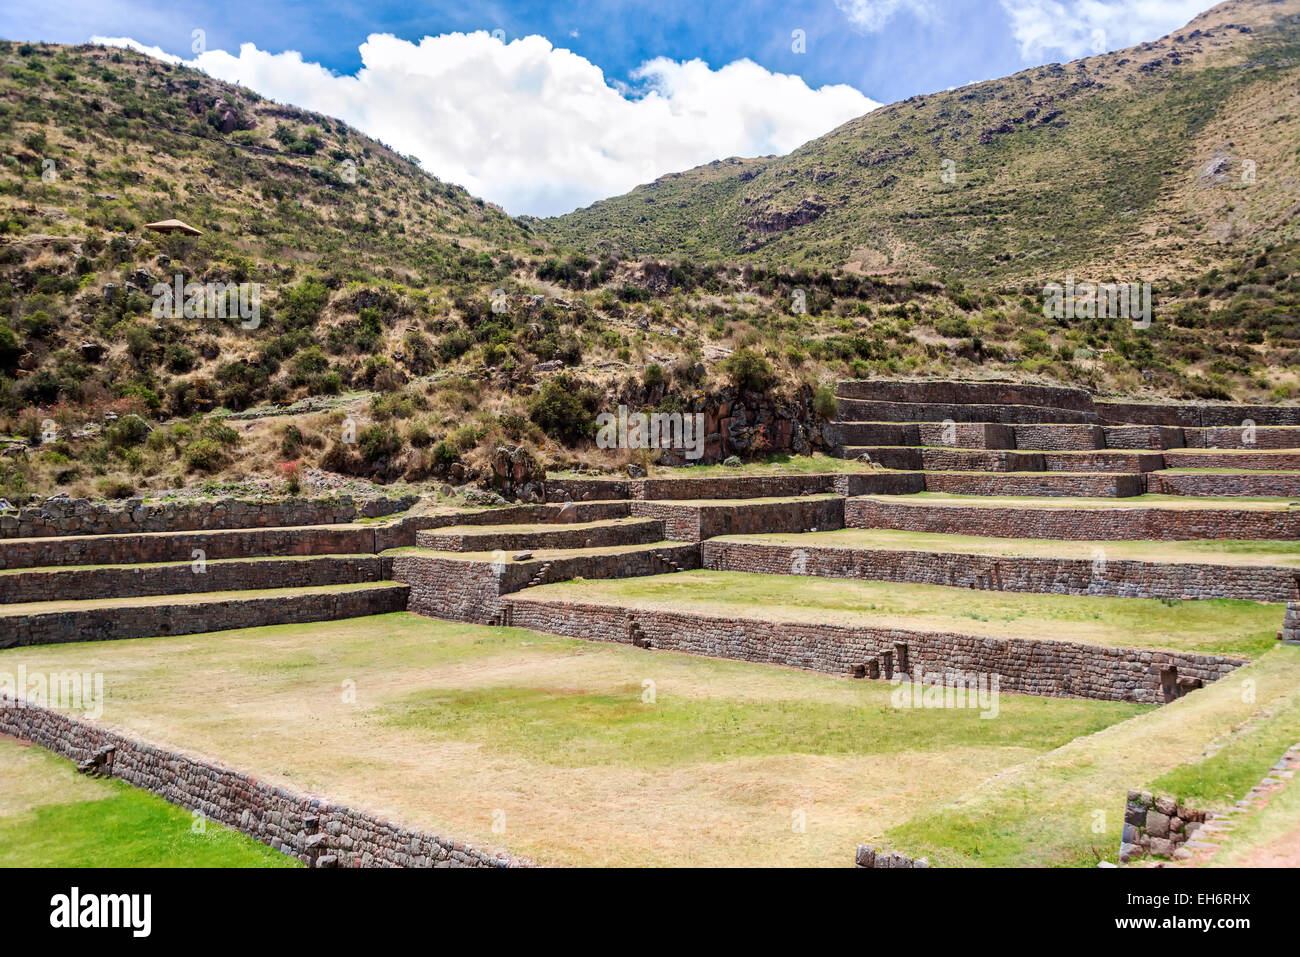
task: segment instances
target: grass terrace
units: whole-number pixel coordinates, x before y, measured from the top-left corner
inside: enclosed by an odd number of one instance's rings
[[[793,547],[948,552],[1009,557],[1094,559],[1098,549],[1104,551],[1106,559],[1151,562],[1228,564],[1232,565],[1300,567],[1300,541],[1279,540],[1097,541],[1010,539],[890,530],[846,529],[795,534],[765,534],[720,536],[714,541]]]
[[[362,619],[116,642],[47,646],[0,651],[0,670],[103,672],[105,725],[214,759],[273,783],[321,795],[411,826],[447,833],[554,865],[850,865],[855,846],[980,786],[989,777],[1035,763],[1043,754],[1151,710],[1134,704],[1002,695],[997,720],[981,720],[978,710],[898,710],[891,705],[891,685],[667,652],[650,655],[628,646],[550,637],[528,631],[449,623],[401,613]],[[27,827],[4,835],[4,852],[32,860],[45,833]],[[100,786],[69,774],[64,793],[81,800],[82,789]],[[29,805],[51,788],[22,784]],[[506,812],[506,833],[491,833],[495,811]],[[15,784],[3,784],[0,801],[15,802]],[[791,820],[806,814],[806,832],[794,832]],[[345,682],[354,682],[355,703],[344,699]]]
[[[648,470],[648,477],[656,479],[703,478],[730,476],[801,475],[871,472],[873,468],[866,462],[839,458],[817,453],[810,455],[783,454],[769,457],[763,461],[745,462],[738,466],[728,466],[721,464],[704,464],[675,467],[652,465]],[[573,472],[558,471],[548,473],[548,477],[573,479],[590,478],[624,478],[619,475],[604,476]]]
[[[594,581],[578,580],[539,586],[519,593],[517,597],[735,618],[956,633],[986,637],[1070,641],[1101,646],[1176,650],[1254,658],[1273,647],[1283,618],[1282,606],[1231,600],[1182,601],[981,591],[955,587],[701,570],[638,578]]]
[[[619,554],[680,546],[684,543],[678,541],[665,540],[653,543],[583,548],[528,548],[531,558],[519,560],[522,562]],[[390,549],[380,553],[385,557],[397,557],[405,555],[421,555],[445,559],[512,564],[516,563],[517,550],[451,551],[412,546]]]
[[[896,495],[869,495],[860,497],[889,503],[927,505],[948,505],[968,507],[1001,507],[1062,509],[1085,508],[1112,509],[1138,508],[1287,510],[1295,499],[1284,497],[1198,497],[1158,494],[1147,494],[1117,498],[964,495],[936,492],[920,492]],[[1037,475],[1064,473],[1027,473]]]
[[[43,749],[0,736],[0,867],[298,867],[299,862],[210,820],[202,833],[193,833],[191,812],[119,780],[90,778],[77,773],[74,764]]]

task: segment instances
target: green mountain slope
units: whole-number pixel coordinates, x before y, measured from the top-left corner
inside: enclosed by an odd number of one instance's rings
[[[1218,263],[1225,241],[1295,238],[1300,189],[1300,102],[1300,1],[1234,0],[1208,12],[1168,38],[1111,54],[1028,70],[1013,76],[894,104],[855,120],[781,158],[723,161],[658,180],[626,194],[539,224],[541,232],[556,242],[593,250],[604,243],[632,256],[686,256],[826,267],[877,274],[1042,277],[1074,272],[1180,275]]]

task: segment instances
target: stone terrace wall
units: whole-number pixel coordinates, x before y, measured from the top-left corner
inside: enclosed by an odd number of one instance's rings
[[[925,475],[926,490],[956,494],[994,496],[1109,497],[1128,497],[1142,494],[1146,489],[1145,476],[1135,474],[1078,473],[992,473],[932,472]]]
[[[1159,673],[1174,667],[1180,677],[1210,683],[1246,663],[1241,660],[1179,652],[1100,647],[1061,641],[983,638],[969,635],[725,618],[657,610],[653,611],[542,600],[525,594],[504,598],[510,625],[542,632],[591,640],[642,644],[657,649],[786,666],[841,675],[869,672],[868,664],[901,653],[900,671],[998,675],[1000,692],[1162,704],[1166,700]],[[889,678],[893,670],[886,665],[880,673]]]
[[[67,642],[126,639],[139,637],[190,634],[273,625],[361,617],[407,610],[407,589],[405,585],[379,585],[350,591],[255,597],[241,596],[219,601],[197,602],[174,601],[156,604],[44,612],[0,619],[0,648]]]
[[[1097,422],[1095,413],[1048,407],[1021,405],[941,404],[872,401],[851,399],[839,399],[839,416],[846,421],[865,421],[942,423],[946,420],[973,423],[1031,424]]]
[[[355,502],[349,495],[334,499],[292,499],[281,501],[245,501],[229,498],[218,501],[146,502],[138,498],[117,502],[95,502],[56,496],[39,505],[0,514],[0,538],[21,538],[63,535],[111,534],[320,525],[352,522],[361,517],[377,517],[405,510],[418,502],[418,495]]]
[[[1183,847],[1207,821],[1213,818],[1212,813],[1178,804],[1175,799],[1167,797],[1155,797],[1149,792],[1128,791],[1119,859],[1122,864],[1147,855],[1175,859],[1184,859],[1191,856],[1191,852]]]
[[[1236,426],[1239,430],[1248,419],[1259,426],[1300,426],[1300,406],[1213,404],[1142,403],[1106,400],[1096,400],[1095,408],[1103,424],[1123,425],[1127,424],[1160,425],[1189,428],[1226,427]]]
[[[834,428],[842,446],[915,446],[935,443],[922,443],[920,426],[915,423],[836,422]]]
[[[1044,467],[1049,471],[1066,472],[1143,473],[1165,468],[1165,458],[1159,453],[1140,451],[1106,450],[1090,450],[1078,453],[1066,452],[1045,452],[1042,456]]]
[[[871,472],[867,473],[846,473],[835,476],[833,488],[835,494],[846,497],[876,494],[909,494],[925,491],[925,475],[919,472],[906,473]]]
[[[561,525],[536,531],[520,532],[499,532],[488,526],[479,531],[456,534],[448,534],[435,529],[417,532],[416,542],[419,547],[447,551],[479,551],[499,549],[507,551],[540,548],[555,549],[622,546],[653,543],[664,539],[663,523],[652,520],[626,520],[620,525]]]
[[[1171,469],[1180,468],[1225,468],[1243,470],[1300,470],[1300,453],[1235,451],[1219,452],[1207,451],[1185,452],[1170,451],[1164,454],[1165,467]]]
[[[1079,559],[990,556],[963,553],[781,545],[752,542],[738,543],[713,540],[701,544],[703,567],[712,570],[784,575],[795,574],[832,578],[927,584],[1017,592],[1149,598],[1220,598],[1280,602],[1296,597],[1300,569],[1270,566],[1248,566]]]
[[[502,596],[536,584],[569,580],[578,577],[590,579],[640,577],[700,567],[699,546],[691,545],[668,545],[657,549],[605,555],[574,556],[495,565],[489,562],[443,558],[427,555],[394,556],[392,573],[395,579],[410,586],[408,611],[430,617],[483,624],[501,621]]]
[[[1044,425],[1040,424],[1019,424],[1014,426],[1014,440],[1011,447],[1024,450],[1059,451],[1082,451],[1106,448],[1105,433],[1100,426],[1087,424]]]
[[[631,498],[628,480],[604,478],[548,478],[544,482],[545,494],[548,502],[578,502],[608,500],[623,500]]]
[[[1019,383],[973,382],[946,380],[849,380],[838,383],[836,391],[840,398],[891,402],[945,404],[1022,405],[1050,407],[1080,411],[1092,411],[1093,396],[1087,391],[1065,387],[1027,385]]]
[[[1275,427],[1258,427],[1252,433],[1239,425],[1234,427],[1218,427],[1184,430],[1188,448],[1263,449],[1300,449],[1300,430],[1295,428]]]
[[[228,560],[207,562],[198,573],[191,562],[151,566],[75,567],[34,571],[0,576],[0,604],[48,601],[57,597],[131,597],[254,589],[287,588],[380,581],[385,579],[380,556],[343,555],[293,559]]]
[[[340,525],[308,527],[93,536],[63,536],[0,541],[0,568],[8,569],[63,565],[112,564],[193,561],[193,550],[202,550],[206,560],[264,555],[373,554],[377,549],[377,535],[383,526]]]
[[[913,859],[897,852],[878,849],[871,845],[859,845],[855,853],[855,867],[873,869],[924,869],[930,867],[928,859],[923,857]]]
[[[845,526],[851,528],[876,528],[992,537],[1079,540],[1193,540],[1197,539],[1288,540],[1300,538],[1300,511],[1229,509],[1163,509],[1136,507],[1092,509],[1058,508],[971,507],[880,501],[872,499],[849,499],[845,504]]]
[[[832,493],[835,475],[831,473],[822,474],[713,476],[701,478],[640,479],[628,482],[631,499],[648,501],[734,498],[765,498]]]
[[[1004,472],[1043,471],[1046,465],[1041,453],[1006,450],[927,448],[920,451],[921,467],[926,470],[953,471],[993,471]]]
[[[1114,449],[1132,449],[1158,451],[1185,447],[1186,442],[1184,432],[1181,428],[1153,425],[1133,425],[1129,426],[1104,426],[1105,446]]]
[[[1175,495],[1210,497],[1284,497],[1293,498],[1300,495],[1300,473],[1273,472],[1269,473],[1196,473],[1180,474],[1154,473],[1149,476],[1149,490],[1153,493]]]
[[[919,445],[931,447],[951,447],[975,449],[1015,449],[1015,438],[1014,427],[998,423],[929,422],[919,424]]]
[[[796,499],[777,502],[744,502],[700,505],[657,501],[633,502],[630,508],[633,516],[659,519],[664,522],[665,536],[673,541],[694,542],[724,534],[785,533],[843,528],[844,498]]]
[[[527,862],[499,852],[483,851],[448,837],[412,830],[356,810],[285,788],[273,786],[221,765],[148,743],[43,708],[15,706],[11,698],[0,700],[0,732],[34,743],[77,762],[88,760],[103,748],[112,748],[112,775],[235,830],[310,865],[320,867],[488,867],[529,866]]]

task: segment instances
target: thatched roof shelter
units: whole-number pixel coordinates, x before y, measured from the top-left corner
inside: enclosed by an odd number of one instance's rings
[[[177,219],[168,219],[162,221],[146,224],[144,228],[164,233],[180,232],[195,236],[202,235],[201,231]]]

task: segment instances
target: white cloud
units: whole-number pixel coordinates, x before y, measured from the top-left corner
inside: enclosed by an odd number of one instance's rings
[[[214,49],[185,62],[222,80],[235,81],[273,99],[338,117],[404,153],[418,157],[429,171],[513,212],[554,215],[627,190],[664,174],[732,155],[752,156],[786,152],[880,105],[846,84],[811,89],[800,77],[773,73],[746,59],[713,70],[702,61],[648,60],[632,74],[633,87],[611,85],[597,65],[536,35],[505,43],[482,32],[425,37],[417,44],[385,34],[372,34],[360,48],[362,66],[355,75],[337,75],[292,51],[275,55],[244,43],[236,56]],[[132,40],[92,38],[92,42],[144,47]]]
[[[166,62],[174,64],[178,64],[183,62],[181,57],[168,53],[156,46],[149,46],[127,37],[104,37],[96,36],[91,38],[90,43],[128,48]]]
[[[907,11],[925,21],[933,17],[934,11],[931,0],[834,0],[836,6],[845,16],[853,26],[866,33],[874,33],[880,30],[901,11]]]
[[[1119,49],[1156,39],[1186,24],[1197,15],[1213,5],[1214,0],[999,0],[1011,23],[1013,34],[1025,59],[1040,61],[1052,55],[1070,59]]]

